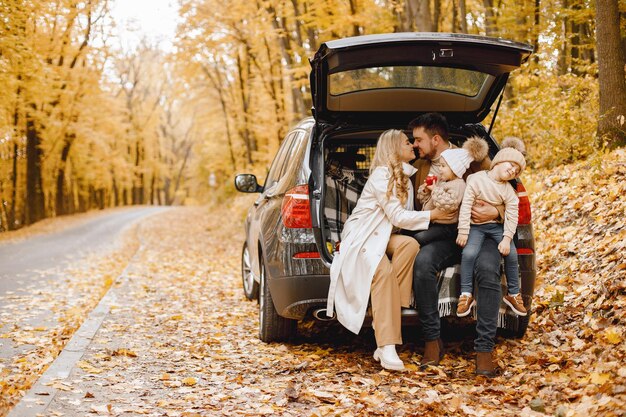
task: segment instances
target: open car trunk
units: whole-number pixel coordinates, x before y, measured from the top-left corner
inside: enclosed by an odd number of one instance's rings
[[[374,155],[377,137],[378,138],[383,129],[331,134],[322,140],[324,160],[324,175],[322,195],[321,235],[324,244],[318,244],[324,260],[332,260],[333,254],[340,245],[343,227],[348,217],[354,208],[369,176],[369,168]],[[440,317],[456,317],[456,308],[460,291],[460,263],[440,271],[438,277],[439,295],[438,306]],[[521,322],[502,302],[498,320],[498,327],[516,333]],[[488,137],[482,126],[470,124],[451,134],[451,142],[460,147],[469,135],[478,134],[483,137]],[[494,156],[498,149],[496,144],[487,138],[490,148],[490,156]],[[403,310],[403,315],[416,315],[414,299],[411,304],[413,310]],[[507,290],[503,267],[501,266],[503,292]]]
[[[482,121],[506,84],[510,72],[526,61],[533,50],[532,46],[502,39],[462,34],[411,32],[360,36],[325,42],[321,46],[311,61],[312,70],[310,76],[313,112],[316,121],[332,123],[339,121],[368,125],[375,123],[395,123],[406,126],[407,122],[420,113],[433,111],[443,113],[450,123],[474,123]]]

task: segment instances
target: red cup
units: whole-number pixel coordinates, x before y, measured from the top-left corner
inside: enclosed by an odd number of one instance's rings
[[[433,175],[428,175],[425,180],[426,184],[427,185],[429,186],[435,184],[433,183],[437,180],[437,176]]]

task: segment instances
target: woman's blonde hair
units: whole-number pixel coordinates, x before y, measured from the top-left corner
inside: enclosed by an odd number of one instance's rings
[[[404,173],[401,160],[399,158],[401,147],[404,143],[407,137],[401,130],[390,129],[382,133],[378,139],[373,159],[370,168],[370,174],[377,166],[388,167],[390,174],[386,195],[390,199],[395,190],[396,196],[404,206],[408,197],[408,184],[409,186],[408,176]]]

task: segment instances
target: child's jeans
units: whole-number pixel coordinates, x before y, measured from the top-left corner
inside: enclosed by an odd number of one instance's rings
[[[461,266],[461,292],[472,293],[473,283],[473,273],[475,261],[482,247],[483,242],[486,237],[494,240],[499,244],[503,238],[503,225],[499,223],[487,223],[478,225],[471,224],[469,234],[466,246],[463,248]],[[509,294],[515,294],[519,293],[519,272],[517,251],[512,239],[511,242],[510,254],[504,257],[505,271],[507,281],[507,285]]]

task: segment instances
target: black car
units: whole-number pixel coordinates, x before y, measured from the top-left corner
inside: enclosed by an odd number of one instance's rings
[[[411,119],[425,112],[439,112],[445,115],[450,125],[451,142],[459,146],[470,136],[477,135],[487,139],[492,158],[498,150],[498,144],[481,122],[497,105],[510,73],[524,63],[532,52],[532,46],[500,39],[460,34],[426,33],[396,33],[354,37],[323,43],[311,61],[312,69],[310,78],[313,104],[313,116],[303,120],[286,135],[272,163],[264,185],[259,185],[254,174],[240,174],[235,177],[236,188],[242,192],[261,193],[245,219],[246,239],[242,253],[242,270],[244,293],[248,299],[259,299],[260,339],[266,342],[286,340],[295,333],[297,321],[309,317],[326,320],[325,308],[329,282],[329,269],[345,221],[354,207],[366,180],[378,136],[388,128],[405,129]],[[520,197],[519,220],[515,241],[519,256],[522,295],[526,309],[531,309],[536,274],[534,241],[529,200],[521,181],[512,181]],[[440,313],[442,317],[455,315],[458,297],[459,265],[440,272]],[[523,337],[530,317],[519,317],[502,305],[499,324],[509,335]],[[403,320],[416,319],[417,310],[403,310]]]

